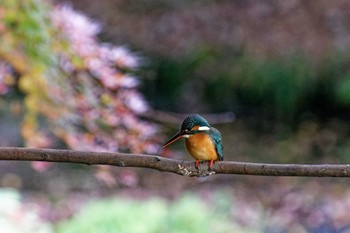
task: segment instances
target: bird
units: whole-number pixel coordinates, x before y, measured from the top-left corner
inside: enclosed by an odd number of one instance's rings
[[[210,126],[206,119],[198,114],[192,114],[185,118],[182,124],[180,131],[164,144],[163,147],[165,147],[171,144],[181,138],[185,138],[185,142],[186,148],[189,153],[195,160],[195,166],[198,170],[200,160],[201,161],[209,161],[209,169],[212,169],[213,163],[218,160],[223,162],[223,154],[222,137],[220,131],[215,128]]]

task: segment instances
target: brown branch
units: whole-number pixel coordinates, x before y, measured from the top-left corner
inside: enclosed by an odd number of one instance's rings
[[[212,170],[208,171],[208,164],[204,163],[200,165],[199,170],[194,167],[194,162],[186,162],[162,157],[154,155],[115,153],[101,152],[93,152],[66,150],[48,149],[14,148],[16,147],[4,147],[0,149],[0,160],[35,161],[57,162],[68,163],[75,163],[93,165],[97,164],[104,165],[109,165],[123,167],[130,167],[149,168],[164,172],[169,172],[185,176],[204,176],[214,174],[232,174],[251,175],[274,176],[297,176],[320,177],[350,177],[350,164],[342,164],[337,165],[333,164],[311,165],[305,164],[274,164],[250,163],[227,161],[219,161],[214,164]]]

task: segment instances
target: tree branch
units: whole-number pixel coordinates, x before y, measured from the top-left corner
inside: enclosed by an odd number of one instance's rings
[[[141,116],[150,120],[171,126],[175,127],[177,128],[188,115],[189,114],[177,113],[170,112],[155,110],[150,110],[146,112],[141,114]],[[214,125],[216,124],[231,123],[235,120],[235,116],[233,112],[225,112],[223,113],[222,113],[200,114],[209,122]]]
[[[93,165],[109,165],[123,167],[130,167],[149,168],[164,172],[169,172],[185,176],[205,176],[213,174],[230,174],[251,175],[274,176],[297,176],[320,177],[350,177],[350,164],[324,164],[320,165],[298,164],[275,164],[253,163],[226,161],[219,161],[214,164],[212,170],[208,171],[208,164],[204,163],[200,165],[199,169],[195,169],[194,162],[188,162],[165,158],[160,156],[152,155],[119,153],[99,152],[76,151],[70,150],[44,149],[21,148],[13,147],[2,147],[0,150],[0,160],[35,161],[57,162],[68,163],[75,163]]]

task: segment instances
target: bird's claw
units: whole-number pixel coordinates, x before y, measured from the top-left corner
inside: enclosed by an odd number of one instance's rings
[[[196,159],[195,164],[196,169],[199,169],[199,160],[197,160]]]
[[[209,163],[209,170],[213,170],[212,169],[214,163],[214,160],[210,160]],[[199,165],[200,161],[198,160],[196,160],[195,163],[195,168],[198,169],[199,169]]]
[[[209,165],[209,170],[212,170],[212,167],[214,163],[214,160],[210,160]]]

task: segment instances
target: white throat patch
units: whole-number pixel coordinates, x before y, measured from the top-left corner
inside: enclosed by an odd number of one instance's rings
[[[197,129],[200,131],[209,131],[210,129],[210,127],[206,126],[201,126]]]

